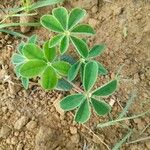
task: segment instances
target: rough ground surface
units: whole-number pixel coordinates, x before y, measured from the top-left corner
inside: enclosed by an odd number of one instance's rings
[[[91,46],[95,43],[105,43],[108,47],[106,52],[101,57],[97,59],[107,67],[109,71],[108,75],[99,79],[97,86],[107,81],[115,76],[115,74],[121,65],[124,64],[121,74],[120,88],[113,96],[106,99],[107,102],[114,101],[111,115],[104,117],[97,117],[94,113],[89,121],[84,125],[79,125],[74,123],[72,113],[64,113],[59,107],[58,102],[65,93],[61,93],[56,91],[46,92],[39,87],[33,80],[28,90],[24,90],[20,82],[13,73],[13,67],[10,61],[11,56],[16,50],[16,46],[19,41],[18,39],[4,34],[0,34],[0,118],[0,150],[72,150],[108,150],[102,143],[101,140],[105,142],[111,149],[128,131],[121,126],[117,125],[103,129],[99,129],[96,127],[98,123],[107,121],[111,117],[115,119],[121,110],[120,105],[124,107],[128,99],[131,92],[135,91],[137,96],[128,114],[129,116],[143,112],[144,112],[150,108],[150,41],[150,2],[147,0],[124,0],[103,0],[99,1],[99,8],[97,5],[97,0],[72,0],[74,1],[64,3],[63,6],[70,9],[74,7],[82,7],[86,9],[88,14],[84,22],[92,25],[95,29],[97,34],[92,37],[88,37]],[[150,134],[150,120],[148,115],[143,117],[125,122],[134,131],[129,140],[130,141],[149,136]],[[120,150],[146,150],[150,149],[150,140],[146,140],[130,144],[125,144]],[[33,29],[25,35],[30,35],[34,33],[38,34],[41,40],[49,39],[52,34],[41,28],[37,29]],[[37,20],[42,14],[51,12],[52,7],[48,7],[39,10],[39,14],[35,19]],[[18,4],[10,1],[3,5],[1,3],[0,7],[11,7]]]

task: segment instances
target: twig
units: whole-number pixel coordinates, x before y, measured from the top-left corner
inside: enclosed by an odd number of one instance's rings
[[[142,138],[132,141],[131,141],[125,144],[131,144],[143,141],[148,140],[150,139],[150,136]]]
[[[140,134],[139,135],[139,136],[143,134],[145,131],[150,125],[150,123],[149,123],[145,126],[147,127],[144,127]]]

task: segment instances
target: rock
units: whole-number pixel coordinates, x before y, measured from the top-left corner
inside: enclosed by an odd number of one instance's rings
[[[11,130],[8,126],[5,125],[1,127],[0,134],[0,138],[4,138],[8,136],[9,135]]]
[[[17,150],[23,150],[23,144],[21,143],[20,142],[17,146]]]
[[[41,149],[45,150],[49,150],[51,146],[52,142],[51,144],[51,140],[53,139],[53,133],[51,129],[47,127],[43,126],[41,126],[35,138],[35,145],[36,143],[35,148],[37,150],[43,150]]]
[[[24,126],[26,125],[29,119],[28,117],[24,116],[22,116],[19,120],[18,119],[14,125],[14,128],[18,130],[19,130]]]
[[[80,139],[80,137],[78,133],[76,134],[75,134],[70,137],[71,141],[71,142],[76,144],[79,143]]]
[[[56,109],[56,110],[59,114],[63,116],[65,112],[64,111],[60,106],[60,99],[62,95],[59,95],[57,99],[55,100],[53,104]]]
[[[28,130],[32,131],[33,129],[37,127],[37,122],[33,121],[30,121],[26,126]]]
[[[72,134],[76,134],[77,132],[77,128],[76,127],[72,127],[71,125],[70,130],[71,135]]]

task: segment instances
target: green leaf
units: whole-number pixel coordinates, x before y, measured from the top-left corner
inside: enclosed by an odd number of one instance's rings
[[[80,106],[77,111],[75,115],[75,121],[79,123],[85,123],[90,117],[91,112],[90,109],[89,103],[87,99],[84,100],[84,101]]]
[[[70,81],[74,80],[78,73],[81,65],[80,61],[77,62],[71,66],[71,67],[68,73],[68,80]]]
[[[25,44],[23,41],[21,41],[17,48],[17,51],[21,54],[23,54],[22,51]]]
[[[115,80],[112,80],[101,87],[97,89],[93,92],[93,95],[100,96],[106,96],[110,95],[116,91],[118,83],[117,79],[113,79]]]
[[[66,62],[67,62],[72,65],[76,62],[75,58],[74,58],[70,55],[69,55],[64,54],[60,56],[60,60],[62,60]]]
[[[41,60],[33,60],[35,59],[31,60],[27,62],[21,66],[20,71],[21,76],[29,78],[35,77],[41,74],[47,66],[47,63]]]
[[[62,78],[63,79],[59,79],[56,87],[56,90],[63,91],[70,91],[73,87],[70,83]]]
[[[88,52],[88,47],[86,43],[82,40],[76,37],[71,36],[71,40],[77,51],[81,56],[85,58],[86,56],[87,58]]]
[[[97,62],[98,66],[98,74],[100,75],[104,75],[108,74],[108,71],[101,63]]]
[[[95,33],[94,29],[90,26],[85,24],[80,24],[82,25],[78,25],[74,27],[71,31],[71,32],[81,34],[95,34]]]
[[[80,22],[86,14],[86,11],[82,9],[78,8],[75,8],[74,10],[73,8],[69,15],[68,24],[68,29],[70,29]]]
[[[98,73],[98,67],[97,63],[93,61],[94,62],[89,62],[85,65],[83,77],[83,86],[86,91],[90,91],[93,86],[95,83],[97,79]]]
[[[59,34],[55,36],[50,39],[49,43],[49,47],[53,47],[60,43],[64,36],[63,34]]]
[[[69,37],[68,36],[64,36],[62,40],[61,41],[60,46],[60,50],[61,54],[64,54],[67,50],[69,46]]]
[[[47,60],[51,62],[55,59],[56,55],[56,48],[55,47],[51,47],[50,49],[49,45],[49,41],[45,42],[45,43],[43,47],[44,50],[44,54]]]
[[[80,105],[83,101],[85,98],[83,94],[73,94],[75,95],[70,95],[62,99],[60,103],[60,106],[63,110],[68,111],[72,110],[78,107],[79,105],[80,107]]]
[[[25,89],[28,89],[29,83],[29,79],[25,77],[21,77],[21,80],[22,84]]]
[[[46,28],[55,32],[64,32],[64,30],[62,26],[59,22],[54,16],[50,15],[45,15],[41,17],[40,21],[42,25]]]
[[[57,61],[56,63],[55,61],[52,65],[57,71],[59,74],[66,76],[67,75],[70,68],[70,64],[64,61]]]
[[[18,79],[20,76],[20,69],[22,65],[23,64],[20,64],[14,67],[16,68],[14,70],[17,77]]]
[[[31,59],[44,59],[44,53],[43,52],[37,45],[33,44],[28,44],[24,46],[23,49],[23,54],[26,58]]]
[[[93,98],[91,98],[91,100],[93,107],[95,111],[98,115],[105,115],[110,112],[111,109],[110,104],[109,106],[106,102],[97,100]]]
[[[68,12],[64,7],[60,7],[58,8],[54,8],[52,12],[56,19],[60,22],[64,29],[67,29],[68,16]]]
[[[28,43],[36,44],[37,40],[37,35],[36,34],[32,35],[30,38],[29,36]]]
[[[83,81],[83,77],[85,65],[83,62],[80,67],[80,76],[82,83]]]
[[[89,52],[88,58],[89,57],[94,57],[98,56],[102,54],[106,48],[106,46],[104,45],[95,45]]]
[[[14,53],[11,60],[13,64],[21,64],[25,62],[26,58],[20,54]]]
[[[55,88],[57,84],[58,81],[56,72],[55,71],[51,66],[48,66],[44,71],[42,75],[41,76],[41,86],[45,89],[50,90]]]

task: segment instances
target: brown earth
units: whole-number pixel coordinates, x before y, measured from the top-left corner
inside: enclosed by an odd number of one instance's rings
[[[115,119],[121,111],[121,107],[124,107],[129,97],[129,94],[135,91],[137,95],[128,114],[130,116],[149,110],[150,106],[150,38],[150,1],[146,0],[99,0],[99,7],[97,1],[98,0],[74,0],[68,1],[62,5],[69,9],[76,7],[81,7],[87,10],[87,16],[84,22],[88,23],[94,27],[96,31],[96,35],[88,38],[91,47],[94,43],[103,43],[107,45],[107,51],[100,57],[96,59],[103,63],[108,68],[109,72],[108,76],[101,77],[97,83],[98,86],[114,77],[121,65],[125,64],[121,71],[120,89],[113,95],[105,100],[108,102],[114,102],[110,116],[102,117],[98,117],[93,113],[90,120],[84,125],[78,125],[73,120],[73,113],[69,112],[65,113],[59,108],[59,101],[65,93],[62,93],[57,91],[47,92],[41,89],[36,83],[32,82],[28,90],[23,89],[21,84],[14,74],[12,65],[10,59],[12,55],[16,50],[16,46],[20,40],[8,35],[0,33],[0,88],[0,150],[72,150],[107,150],[107,147],[102,143],[105,142],[111,149],[128,131],[120,125],[111,126],[102,129],[96,128],[97,124],[108,121],[111,117]],[[141,118],[134,119],[123,123],[134,130],[127,143],[142,138],[146,138],[145,140],[141,140],[132,144],[124,144],[120,150],[146,150],[150,149],[150,140],[148,140],[150,133],[150,120],[148,115]],[[27,36],[31,35],[35,32],[40,37],[41,41],[50,38],[52,34],[41,27],[34,29],[32,28],[30,32],[26,33]],[[38,20],[42,14],[51,12],[52,7],[47,7],[39,10],[35,20]],[[11,7],[19,5],[12,0],[0,6],[1,7]]]

